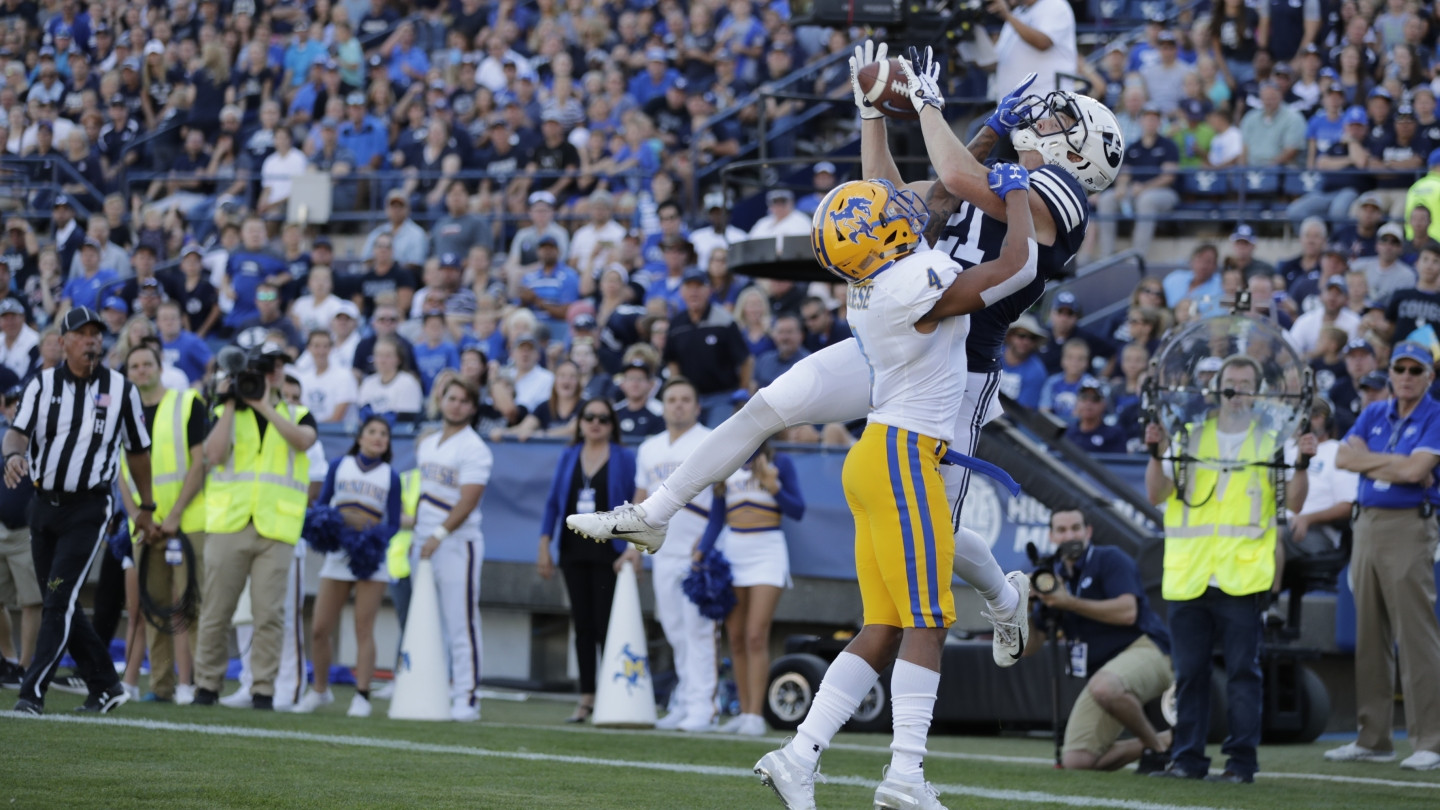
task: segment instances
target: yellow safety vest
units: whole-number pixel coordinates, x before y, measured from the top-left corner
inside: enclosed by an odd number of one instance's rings
[[[206,531],[212,533],[231,533],[241,531],[253,520],[256,530],[262,537],[294,545],[299,541],[308,503],[309,461],[307,453],[297,451],[275,430],[267,430],[262,440],[254,413],[248,408],[235,413],[233,448],[226,463],[212,470],[207,480]],[[296,423],[309,411],[305,408],[280,401],[276,406],[277,415]],[[221,406],[216,408],[217,417],[223,410]]]
[[[387,550],[387,570],[392,579],[403,579],[409,576],[411,571],[409,559],[409,553],[413,538],[413,530],[403,529],[393,536]],[[402,491],[402,506],[404,514],[414,518],[417,514],[420,491],[420,471],[416,468],[399,475]]]
[[[1183,502],[1177,489],[1169,498],[1164,513],[1165,543],[1161,594],[1166,600],[1181,601],[1198,598],[1207,588],[1212,576],[1221,590],[1236,597],[1270,589],[1275,576],[1276,512],[1275,494],[1271,468],[1237,465],[1272,461],[1276,452],[1274,433],[1257,434],[1253,425],[1236,458],[1236,470],[1214,469],[1198,464],[1189,465],[1189,480]],[[1219,459],[1217,424],[1213,417],[1206,419],[1197,438],[1192,437],[1191,455],[1203,459]]]
[[[150,451],[153,501],[156,505],[154,520],[157,524],[165,520],[181,493],[185,477],[190,467],[190,458],[186,430],[194,404],[200,397],[194,390],[179,391],[168,388],[157,408],[151,429],[152,446]],[[206,512],[203,485],[188,505],[182,516],[180,530],[188,534],[206,531]],[[133,478],[130,473],[127,459],[121,458],[122,470],[131,489],[138,496]],[[132,538],[135,533],[133,515],[129,521]]]

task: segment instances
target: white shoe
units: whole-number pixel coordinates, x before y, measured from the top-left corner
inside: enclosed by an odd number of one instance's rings
[[[737,715],[731,718],[717,728],[717,732],[729,734],[740,733],[740,729],[744,725],[747,715]]]
[[[189,705],[194,703],[195,688],[194,685],[178,684],[175,689],[174,699],[175,705]]]
[[[1381,763],[1393,761],[1396,757],[1395,751],[1379,751],[1366,748],[1352,742],[1324,753],[1324,759],[1333,762],[1368,762]]]
[[[655,729],[660,730],[677,730],[685,720],[686,715],[684,711],[677,710],[671,711],[655,723]]]
[[[667,530],[666,526],[654,527],[645,521],[643,508],[638,505],[625,503],[615,510],[595,513],[571,515],[566,518],[566,524],[572,531],[600,542],[617,539],[630,543],[640,549],[652,554],[656,553],[664,543]]]
[[[350,706],[347,712],[348,717],[364,718],[370,716],[372,709],[370,701],[360,694],[355,694],[352,698]]]
[[[1422,771],[1434,770],[1440,767],[1440,754],[1427,750],[1418,750],[1400,763],[1400,768],[1409,770]]]
[[[140,702],[141,694],[138,685],[132,685],[127,683],[121,682],[121,686],[126,696],[126,700]]]
[[[708,733],[717,731],[718,729],[712,717],[706,716],[698,716],[692,717],[687,714],[686,719],[677,726],[679,731],[691,733]]]
[[[318,692],[312,689],[308,689],[299,701],[294,703],[290,711],[297,713],[312,713],[321,706],[332,704],[335,699],[332,691]],[[278,704],[275,709],[279,710]]]
[[[741,725],[734,733],[743,736],[764,736],[768,730],[765,720],[761,715],[750,714],[740,716],[744,722]]]
[[[219,703],[223,706],[230,708],[242,708],[247,709],[252,708],[252,699],[248,689],[240,689],[230,695],[220,698]]]
[[[392,680],[384,682],[378,688],[374,688],[372,682],[372,699],[383,699],[388,700],[393,697],[395,688],[395,682]]]
[[[474,722],[480,720],[480,710],[477,702],[472,705],[473,698],[457,697],[452,700],[451,719],[457,722]]]
[[[815,781],[821,778],[817,769],[807,768],[792,757],[786,748],[782,747],[763,756],[754,767],[754,772],[760,776],[762,784],[773,789],[788,810],[815,810],[814,791]]]
[[[1003,619],[989,613],[982,613],[983,617],[991,621],[994,631],[992,642],[992,656],[997,666],[1010,667],[1020,660],[1028,643],[1029,628],[1028,604],[1030,592],[1030,581],[1028,575],[1020,571],[1014,571],[1006,576],[1007,582],[1015,588],[1018,594],[1018,600],[1013,615]]]
[[[877,810],[948,810],[940,803],[938,791],[928,781],[912,782],[889,776],[887,766],[885,779],[876,789],[873,807]]]

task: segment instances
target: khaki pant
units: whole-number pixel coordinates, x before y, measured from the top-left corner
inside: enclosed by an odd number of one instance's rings
[[[188,562],[173,566],[164,561],[165,543],[144,546],[143,553],[149,556],[146,581],[141,584],[153,601],[162,605],[173,604],[183,592],[188,580]],[[174,646],[174,636],[170,633],[161,632],[147,619],[145,623],[146,642],[150,664],[150,686],[156,697],[173,700],[176,681]],[[204,583],[204,557],[205,533],[197,532],[187,535],[194,551],[197,587]],[[193,662],[198,641],[196,621],[187,621],[187,640]]]
[[[1408,736],[1415,751],[1425,750],[1440,753],[1440,689],[1436,682],[1440,668],[1440,625],[1435,614],[1436,594],[1434,555],[1440,536],[1435,519],[1421,519],[1417,509],[1362,508],[1354,525],[1354,547],[1351,568],[1357,621],[1355,658],[1358,746],[1385,752],[1393,749],[1395,648],[1398,643]]]
[[[11,530],[0,524],[0,607],[6,608],[25,607],[37,607],[44,602],[36,575],[31,548],[31,533],[28,525]]]
[[[251,584],[251,604],[254,621],[254,632],[250,653],[254,680],[250,694],[273,696],[283,640],[283,606],[287,574],[295,545],[260,537],[252,523],[237,533],[215,533],[207,535],[201,608],[195,664],[195,686],[217,692],[221,690],[228,662],[228,643],[232,617],[248,577]]]
[[[1142,705],[1161,696],[1173,681],[1170,658],[1161,651],[1148,636],[1142,635],[1097,671],[1111,674],[1120,680],[1127,691],[1134,695]],[[1098,757],[1108,751],[1125,729],[1121,722],[1105,711],[1086,688],[1077,699],[1067,723],[1063,751],[1086,751]]]

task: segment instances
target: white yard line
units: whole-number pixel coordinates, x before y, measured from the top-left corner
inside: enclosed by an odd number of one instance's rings
[[[559,763],[577,765],[755,779],[753,770],[743,768],[601,758],[531,752],[502,751],[464,746],[431,744],[384,738],[332,735],[238,726],[179,723],[138,719],[52,715],[37,717],[15,715],[21,719],[43,722],[96,725],[252,739],[272,739],[422,753],[445,754],[500,759]],[[1047,804],[1081,808],[1114,808],[1118,810],[1219,810],[1201,805],[1178,805],[1109,798],[1060,795],[1041,792],[981,788],[954,784],[934,784],[941,793],[1002,801]],[[825,783],[870,789],[877,784],[875,780],[857,776],[825,775]]]

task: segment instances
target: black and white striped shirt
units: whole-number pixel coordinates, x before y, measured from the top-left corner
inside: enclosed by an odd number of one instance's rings
[[[108,486],[114,481],[119,465],[119,446],[122,436],[126,452],[148,451],[152,441],[145,425],[139,390],[118,371],[102,367],[82,382],[63,364],[39,373],[26,385],[13,427],[30,438],[29,457],[32,477],[39,490],[77,492]]]

